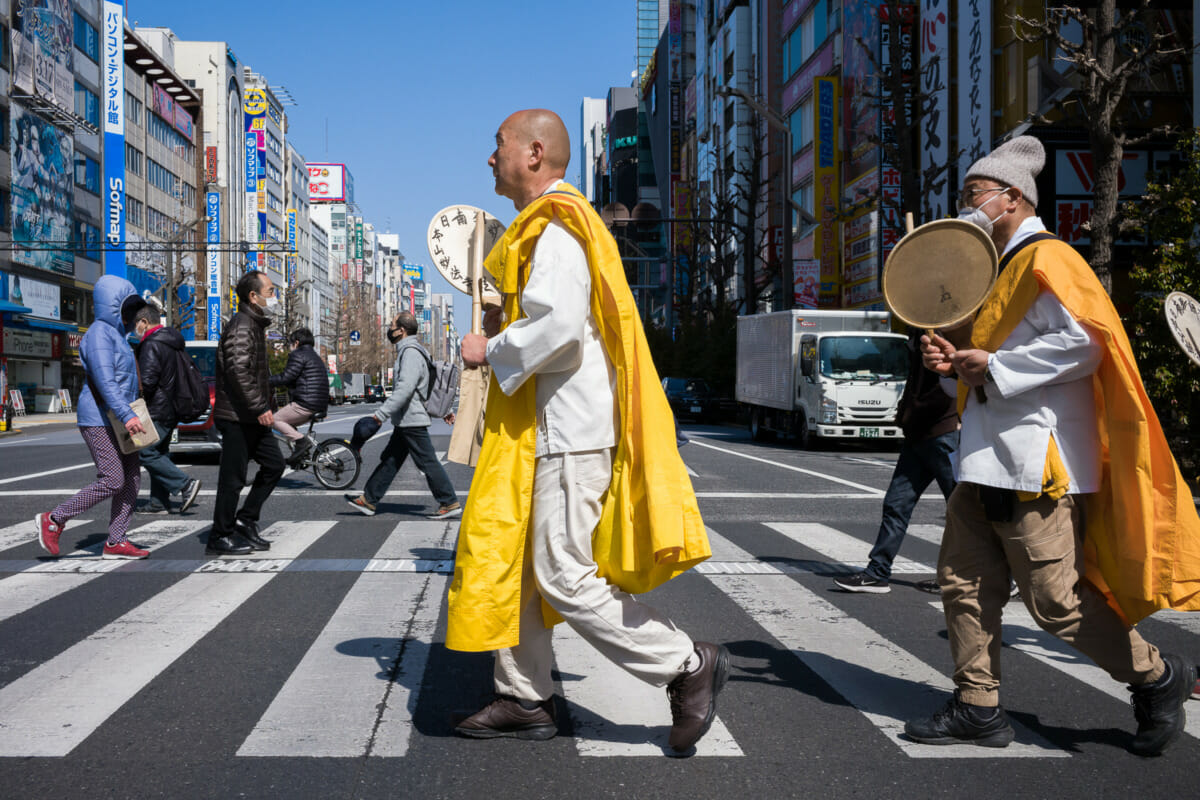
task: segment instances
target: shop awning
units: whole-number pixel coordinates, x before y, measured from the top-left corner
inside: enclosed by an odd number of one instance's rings
[[[24,314],[21,319],[30,327],[40,329],[55,331],[59,331],[78,332],[78,326],[73,323],[67,323],[56,320],[32,316],[28,314]]]
[[[11,302],[7,300],[0,299],[0,312],[9,313],[24,314],[32,311],[32,309]]]

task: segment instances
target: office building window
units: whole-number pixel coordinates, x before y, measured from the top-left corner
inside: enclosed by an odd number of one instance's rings
[[[814,133],[813,129],[812,100],[811,95],[790,115],[789,124],[792,134],[794,152],[798,152],[811,143]]]
[[[98,63],[99,55],[98,31],[76,11],[74,15],[74,43],[77,49],[93,61]]]
[[[75,181],[76,185],[96,194],[100,193],[100,171],[99,162],[76,150],[74,158],[75,168]]]
[[[98,128],[100,124],[99,103],[99,97],[76,80],[74,98],[75,114]]]
[[[77,218],[74,222],[74,237],[75,250],[78,255],[96,261],[101,261],[100,240],[100,229],[96,226]]]
[[[6,189],[0,188],[0,230],[7,231],[11,231],[11,199],[10,192]]]
[[[127,197],[127,223],[141,228],[144,224],[144,205],[140,200],[131,197]]]
[[[140,177],[144,175],[144,169],[143,154],[132,145],[127,143],[126,146],[126,172]]]
[[[141,125],[141,119],[143,104],[137,97],[126,90],[125,95],[125,114],[127,121],[137,125]]]

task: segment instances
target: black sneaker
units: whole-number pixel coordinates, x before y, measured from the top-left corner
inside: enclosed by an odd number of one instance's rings
[[[201,482],[197,479],[190,479],[185,485],[181,492],[182,501],[179,512],[181,514],[187,511],[195,502],[198,496],[201,486]]]
[[[135,509],[135,513],[139,514],[158,515],[165,515],[169,513],[169,509],[160,502],[154,499],[136,504]]]
[[[927,579],[916,582],[915,586],[918,590],[929,593],[939,595],[941,594],[941,588],[937,578],[933,579]]]
[[[286,461],[287,466],[293,469],[299,468],[309,454],[312,447],[311,441],[306,436],[296,444],[291,454]]]
[[[1186,713],[1183,706],[1195,686],[1196,676],[1193,666],[1176,655],[1163,654],[1162,658],[1166,667],[1165,674],[1152,684],[1130,688],[1132,695],[1131,701],[1138,725],[1137,732],[1130,746],[1131,751],[1141,756],[1157,756],[1183,731],[1186,720]]]
[[[944,708],[931,717],[908,721],[905,725],[905,734],[913,740],[921,743],[938,745],[969,744],[987,747],[1002,748],[1013,742],[1014,732],[1002,708],[970,705],[961,701],[957,689]]]
[[[864,571],[849,576],[835,579],[834,584],[847,592],[868,593],[890,593],[889,581],[877,578]]]

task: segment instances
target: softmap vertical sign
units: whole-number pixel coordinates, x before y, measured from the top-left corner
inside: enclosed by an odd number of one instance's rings
[[[259,196],[264,184],[260,177],[264,172],[262,139],[263,139],[262,123],[267,107],[267,99],[265,91],[259,88],[247,88],[244,94],[245,143],[246,237],[250,246],[248,254],[248,268],[252,269],[265,267],[265,260],[260,264],[257,245],[263,238],[260,210],[266,199]]]
[[[992,107],[991,84],[990,76],[984,76],[992,45],[991,4],[982,0],[957,0],[958,38],[958,103],[958,140],[962,153],[959,160],[959,182],[973,163],[980,158],[991,148],[992,130],[990,111]]]
[[[103,124],[104,142],[105,230],[104,273],[126,277],[125,250],[125,202],[124,51],[123,31],[124,3],[105,0],[103,7],[103,66],[104,120]]]
[[[923,175],[947,166],[949,159],[949,23],[948,16],[949,0],[922,0],[920,16],[921,31],[919,43],[920,53],[920,88],[926,104],[921,122],[921,167]],[[943,218],[950,212],[950,183],[944,172],[940,180],[926,181],[923,209],[926,222]]]
[[[839,228],[838,213],[841,163],[838,139],[838,79],[834,77],[816,77],[814,81],[814,96],[818,110],[814,117],[814,145],[816,153],[814,164],[814,204],[819,220],[819,227],[814,239],[814,256],[820,266],[820,295],[824,305],[835,306],[839,301]]]
[[[206,192],[206,214],[208,218],[206,230],[206,261],[208,286],[207,295],[207,336],[210,341],[219,340],[221,331],[220,300],[220,255],[219,246],[221,225],[220,221],[221,205],[219,191]]]

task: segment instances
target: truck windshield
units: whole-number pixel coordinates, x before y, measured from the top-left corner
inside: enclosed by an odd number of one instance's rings
[[[907,376],[909,359],[905,340],[896,338],[869,336],[837,336],[822,338],[819,349],[819,370],[821,375],[838,380],[904,380]]]

